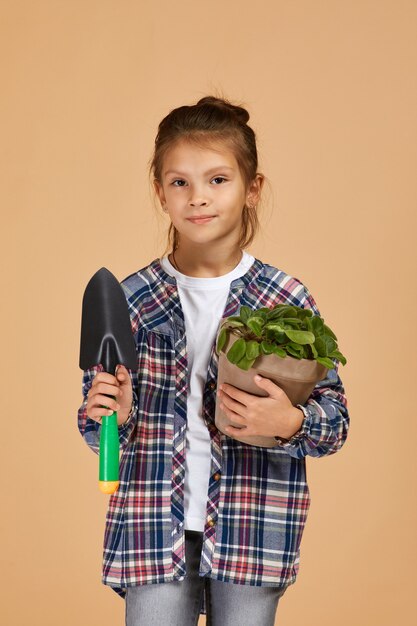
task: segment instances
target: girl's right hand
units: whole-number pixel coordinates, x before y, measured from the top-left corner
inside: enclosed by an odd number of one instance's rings
[[[127,370],[123,365],[118,365],[115,376],[105,372],[99,372],[94,378],[90,389],[87,395],[87,403],[86,408],[87,416],[93,420],[101,424],[103,416],[110,415],[117,410],[117,422],[120,427],[127,419],[132,406],[133,395],[131,379]],[[108,397],[105,393],[115,397],[115,399]]]

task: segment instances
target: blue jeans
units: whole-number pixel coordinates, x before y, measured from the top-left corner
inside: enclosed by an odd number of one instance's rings
[[[185,530],[185,545],[187,573],[184,580],[158,584],[148,584],[127,588],[126,599],[126,626],[187,626],[197,626],[204,592],[205,593],[207,613],[206,620],[207,626],[274,626],[278,603],[286,589],[275,587],[259,587],[229,583],[198,576],[203,536],[202,532]]]

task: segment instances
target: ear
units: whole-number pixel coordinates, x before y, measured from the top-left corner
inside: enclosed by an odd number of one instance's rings
[[[154,178],[153,183],[155,191],[155,192],[161,204],[161,206],[164,206],[166,202],[165,197],[164,191],[162,186],[158,180]]]
[[[247,204],[257,205],[259,202],[263,185],[265,178],[263,174],[257,173],[255,179],[251,183],[248,190],[247,197]]]

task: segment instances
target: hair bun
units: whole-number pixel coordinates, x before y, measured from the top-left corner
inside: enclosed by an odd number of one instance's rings
[[[226,109],[232,113],[241,123],[245,124],[250,120],[250,116],[247,110],[239,105],[235,105],[223,98],[219,98],[214,96],[207,96],[200,99],[197,103],[197,105],[208,105],[215,106],[219,108]]]

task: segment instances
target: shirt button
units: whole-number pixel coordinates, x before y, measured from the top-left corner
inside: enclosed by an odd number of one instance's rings
[[[214,390],[216,387],[216,383],[214,382],[210,382],[208,385],[209,389]]]
[[[207,523],[210,527],[213,527],[215,524],[215,522],[211,519],[209,519]]]
[[[221,477],[221,474],[219,473],[215,473],[213,477],[214,479],[214,480],[218,481]]]

